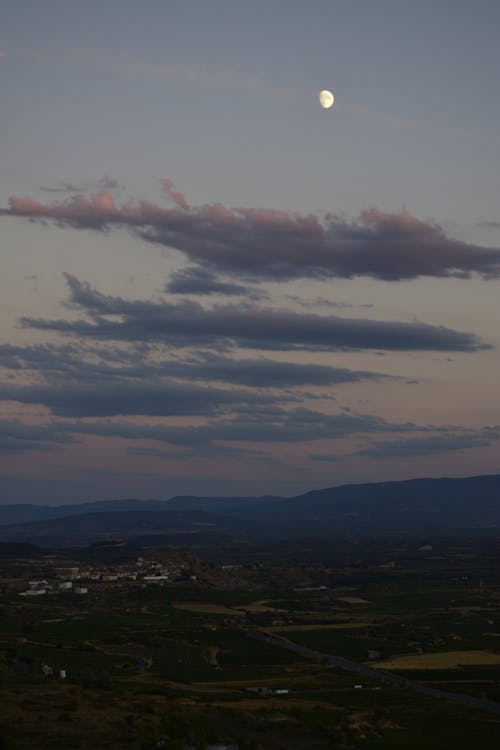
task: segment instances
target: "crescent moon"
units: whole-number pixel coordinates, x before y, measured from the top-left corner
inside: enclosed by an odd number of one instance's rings
[[[323,109],[329,109],[333,106],[334,102],[334,96],[332,92],[328,90],[322,90],[319,94],[319,100],[320,104]]]

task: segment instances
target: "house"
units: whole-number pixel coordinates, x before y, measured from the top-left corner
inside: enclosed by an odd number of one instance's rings
[[[29,589],[20,593],[21,596],[35,596],[44,595],[47,593],[47,589]]]
[[[154,574],[152,575],[145,575],[143,579],[144,583],[152,583],[162,585],[170,580],[168,574]]]
[[[258,686],[256,687],[249,687],[245,688],[246,691],[254,693],[260,696],[281,695],[286,695],[289,693],[289,689],[279,688],[273,688],[265,686]]]
[[[46,580],[33,580],[28,582],[29,584],[29,588],[33,590],[41,589],[45,589],[49,588],[49,586]]]
[[[272,693],[272,689],[267,687],[261,686],[257,686],[259,687],[248,687],[244,689],[247,690],[245,691],[254,693],[260,696],[264,696],[271,695]]]

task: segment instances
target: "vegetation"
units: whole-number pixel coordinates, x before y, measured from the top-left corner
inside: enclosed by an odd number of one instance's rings
[[[266,550],[265,560],[243,558],[239,549],[237,561],[198,560],[187,550],[178,578],[164,586],[148,585],[139,577],[123,577],[110,582],[88,580],[88,596],[60,592],[53,572],[63,565],[85,566],[89,563],[77,554],[25,556],[4,558],[0,600],[0,698],[3,712],[0,747],[10,750],[68,748],[201,748],[216,742],[238,743],[240,750],[356,748],[366,750],[462,748],[495,746],[500,740],[499,716],[485,704],[484,710],[367,677],[331,664],[328,655],[341,656],[362,665],[379,665],[396,676],[455,694],[500,702],[500,583],[492,568],[494,543],[485,543],[485,557],[473,542],[450,540],[424,554],[418,553],[419,539],[394,556],[394,541],[356,547],[357,558],[332,564],[332,559],[312,562],[297,544],[294,565],[283,563],[284,549]],[[324,655],[312,658],[255,638],[255,633],[278,635]],[[18,596],[31,580],[45,577],[54,585],[45,596]],[[131,562],[111,557],[98,563],[126,571]],[[141,557],[154,556],[154,550],[143,551]],[[163,550],[157,560],[170,559]],[[284,577],[292,583],[279,588]]]

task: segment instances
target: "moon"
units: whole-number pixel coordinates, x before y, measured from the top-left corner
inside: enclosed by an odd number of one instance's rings
[[[320,104],[323,109],[329,109],[333,106],[334,102],[334,96],[332,92],[328,90],[321,90],[319,94],[319,100]]]

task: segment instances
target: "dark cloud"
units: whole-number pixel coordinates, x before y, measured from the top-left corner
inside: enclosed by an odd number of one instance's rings
[[[227,382],[249,387],[270,388],[293,387],[307,385],[326,386],[336,384],[358,382],[364,380],[394,379],[377,372],[358,371],[313,364],[304,364],[263,359],[233,359],[214,355],[195,362],[178,361],[166,365],[171,375],[179,375],[189,379]]]
[[[54,444],[61,444],[71,442],[73,438],[63,429],[50,425],[39,425],[27,424],[17,420],[0,420],[0,454],[14,454],[53,449]]]
[[[75,183],[62,182],[57,186],[40,186],[39,189],[44,192],[55,193],[74,193],[85,192],[86,188],[85,186],[78,185]]]
[[[131,455],[142,457],[153,458],[171,458],[171,454],[166,451],[161,449],[142,446],[131,446],[127,448],[127,452]]]
[[[77,371],[81,363],[81,354],[76,347],[69,345],[53,345],[49,344],[24,346],[0,344],[0,367],[13,370],[34,370],[43,375],[56,373],[65,374],[71,371]]]
[[[110,177],[110,176],[106,174],[97,182],[97,186],[105,190],[115,190],[120,189],[120,185],[118,181],[114,178]]]
[[[281,409],[274,407],[268,411],[264,407],[230,419],[224,418],[197,426],[177,426],[107,422],[67,423],[66,428],[71,432],[138,440],[152,440],[180,446],[198,446],[215,442],[274,443],[293,443],[326,439],[339,439],[355,434],[421,432],[427,428],[410,423],[396,424],[372,415],[338,413],[331,415],[304,409]]]
[[[493,442],[494,436],[487,437],[484,432],[475,433],[432,435],[395,441],[391,440],[378,443],[369,448],[358,451],[355,455],[364,456],[377,459],[412,457],[425,456],[486,446]]]
[[[44,405],[55,415],[69,417],[111,416],[118,415],[195,416],[212,416],[230,409],[236,409],[243,404],[251,404],[255,406],[276,401],[276,397],[266,396],[249,391],[233,390],[225,390],[164,381],[128,382],[101,382],[85,383],[59,382],[48,385],[31,385],[21,386],[4,384],[0,386],[0,399],[16,401],[22,403]]]
[[[375,372],[333,367],[324,365],[277,361],[261,357],[255,359],[241,358],[235,359],[208,352],[194,353],[184,358],[174,357],[168,349],[157,347],[150,349],[143,345],[118,349],[106,347],[84,347],[48,345],[22,346],[0,345],[0,366],[7,370],[29,372],[39,380],[67,387],[70,379],[72,384],[95,383],[100,384],[149,380],[157,385],[161,378],[172,378],[187,381],[215,382],[260,389],[289,388],[314,385],[318,387],[365,381],[393,380],[402,381],[398,377]]]
[[[316,307],[320,306],[338,309],[356,308],[357,309],[370,309],[375,306],[371,303],[367,303],[357,304],[339,301],[337,301],[323,297],[317,297],[313,299],[304,299],[296,295],[286,295],[286,298],[299,305],[306,308]]]
[[[496,221],[484,221],[480,222],[476,222],[478,227],[494,229],[499,229],[500,227],[500,222]]]
[[[165,291],[174,294],[186,294],[207,295],[218,294],[234,296],[243,295],[251,299],[261,298],[263,295],[255,289],[239,284],[221,280],[212,272],[199,266],[193,266],[175,272],[165,287]]]
[[[43,450],[47,450],[50,446],[45,442],[25,440],[18,440],[4,435],[0,435],[0,455],[18,454]]]
[[[274,459],[265,451],[253,449],[247,446],[242,447],[235,445],[230,445],[222,443],[208,443],[198,443],[176,451],[175,455],[176,459],[184,459],[189,460],[193,458],[200,459],[222,459],[227,460],[244,459],[257,460],[261,462],[276,464],[281,463]]]
[[[95,189],[106,190],[116,190],[120,188],[120,186],[117,180],[105,174],[104,176],[95,182],[85,183],[75,183],[62,181],[56,186],[41,186],[39,189],[44,192],[74,194],[85,193],[89,190]]]
[[[184,301],[174,304],[168,302],[130,301],[118,297],[106,296],[70,275],[66,274],[73,304],[83,308],[92,318],[93,322],[26,318],[22,319],[23,326],[104,340],[125,341],[161,341],[181,346],[205,345],[220,346],[243,346],[255,348],[281,350],[285,349],[322,350],[330,351],[350,349],[469,351],[492,348],[473,334],[419,322],[396,322],[298,313],[291,310],[245,304],[219,305],[207,309],[194,301]]]
[[[77,191],[66,201],[46,204],[27,197],[11,196],[8,208],[0,210],[0,214],[43,220],[52,218],[58,225],[100,230],[123,225],[144,239],[183,252],[192,262],[206,264],[222,272],[275,281],[302,277],[319,278],[367,276],[390,281],[428,276],[443,277],[468,277],[475,272],[487,279],[500,276],[500,249],[480,246],[450,238],[439,225],[422,221],[406,213],[389,214],[375,209],[364,211],[353,221],[331,213],[322,217],[267,209],[228,208],[219,204],[191,207],[182,193],[175,191],[171,180],[162,180],[164,195],[171,205],[164,207],[145,200],[117,205],[111,192],[105,189],[89,195]]]
[[[310,454],[306,457],[310,460],[318,462],[332,463],[336,463],[341,462],[345,459],[346,455],[326,454]]]
[[[324,440],[337,440],[355,436],[358,438],[398,434],[399,438],[376,443],[351,455],[379,458],[422,456],[489,445],[500,438],[500,428],[496,426],[476,431],[459,431],[455,428],[409,423],[392,423],[373,415],[346,413],[326,414],[302,408],[285,409],[277,406],[259,404],[255,408],[228,416],[218,415],[201,425],[171,425],[163,421],[140,423],[136,421],[88,420],[65,420],[42,425],[29,425],[13,420],[0,422],[0,453],[18,453],[51,448],[56,443],[68,443],[83,435],[105,438],[119,438],[137,443],[128,449],[133,455],[156,458],[244,458],[276,462],[274,457],[268,455],[264,445],[307,444]],[[348,456],[322,452],[307,454],[310,461],[339,462]],[[176,450],[171,454],[153,444],[166,444]],[[256,443],[263,447],[255,448]]]
[[[168,363],[161,363],[148,360],[152,355],[151,348],[146,344],[137,341],[133,346],[122,347],[82,345],[59,345],[51,344],[20,346],[6,344],[0,345],[0,366],[6,370],[21,371],[27,373],[39,380],[55,383],[60,382],[67,383],[70,378],[72,382],[98,382],[159,377],[168,374]]]

